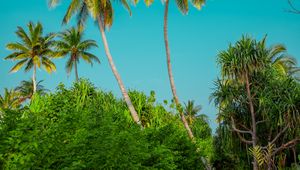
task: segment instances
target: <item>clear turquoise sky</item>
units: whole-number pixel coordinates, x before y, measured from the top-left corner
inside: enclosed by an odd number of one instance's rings
[[[181,101],[194,100],[203,106],[203,113],[209,115],[213,128],[217,127],[214,118],[217,112],[213,104],[209,102],[209,97],[214,87],[213,83],[219,75],[216,60],[218,52],[227,48],[229,43],[235,43],[244,33],[260,39],[266,34],[268,35],[268,44],[281,43],[286,46],[290,54],[300,61],[300,15],[292,14],[286,12],[289,8],[286,0],[208,0],[202,10],[198,11],[190,6],[189,15],[183,16],[176,7],[174,1],[171,1],[169,20],[169,35],[173,68],[178,93]],[[114,60],[127,88],[140,90],[149,93],[153,89],[156,93],[159,101],[172,98],[167,75],[166,63],[163,39],[163,15],[164,9],[161,1],[156,1],[149,9],[141,1],[136,7],[132,7],[133,14],[131,18],[122,6],[115,4],[115,22],[107,34],[108,39]],[[68,27],[61,27],[61,21],[69,1],[61,0],[65,3],[50,11],[47,6],[46,0],[9,0],[1,3],[0,10],[1,25],[0,30],[0,56],[3,58],[10,53],[4,46],[9,42],[16,41],[15,31],[17,26],[25,27],[29,21],[40,21],[44,26],[45,32],[54,32],[63,30]],[[91,67],[82,61],[79,66],[79,75],[90,79],[96,86],[108,91],[112,91],[120,97],[119,89],[107,62],[98,30],[94,23],[90,20],[85,34],[86,38],[95,39],[99,44],[99,48],[92,51],[101,59],[102,64]],[[60,81],[69,86],[74,80],[74,75],[67,77],[64,67],[66,60],[62,59],[54,61],[57,65],[57,71],[50,75],[41,70],[37,72],[38,80],[44,80],[44,85],[49,89],[54,89]],[[1,59],[0,64],[0,88],[2,93],[4,87],[13,88],[22,80],[28,80],[31,76],[31,72],[26,73],[22,71],[12,74],[8,74],[9,69],[13,66],[14,62]]]

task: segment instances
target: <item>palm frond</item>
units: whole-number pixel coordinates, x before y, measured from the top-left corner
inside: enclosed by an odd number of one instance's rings
[[[82,52],[81,55],[83,59],[87,61],[86,59],[88,58],[88,60],[92,61],[96,61],[97,63],[101,63],[98,57],[90,53],[86,52]]]
[[[27,47],[30,47],[32,44],[32,40],[31,42],[30,36],[29,38],[26,32],[25,32],[23,28],[18,26],[17,28],[18,30],[16,32],[17,36],[24,42]]]
[[[205,3],[205,0],[192,0],[192,2],[193,6],[199,10],[200,10]]]
[[[176,2],[177,6],[182,13],[185,14],[188,12],[188,0],[176,0]]]
[[[57,6],[57,4],[61,1],[59,0],[48,0],[48,6],[51,8],[53,8]]]
[[[56,67],[54,63],[49,59],[46,57],[42,57],[42,63],[45,69],[48,73],[52,73],[52,72],[56,71]]]
[[[72,70],[74,63],[75,62],[77,62],[71,59],[73,58],[70,57],[67,62],[65,68],[68,74],[69,75]]]
[[[30,50],[28,48],[23,45],[19,43],[10,43],[6,45],[6,48],[9,50],[15,50],[20,51],[27,52]]]
[[[25,60],[22,60],[15,65],[10,71],[10,73],[14,73],[20,70],[21,67],[25,64],[28,59],[23,59]]]
[[[63,19],[63,24],[67,24],[72,16],[73,15],[80,9],[80,5],[81,1],[79,0],[72,0]]]
[[[33,64],[39,67],[40,68],[42,63],[41,60],[41,58],[40,57],[36,55],[36,56],[33,57]]]
[[[33,59],[29,59],[29,61],[28,61],[24,70],[26,72],[30,71],[33,67],[34,66]]]

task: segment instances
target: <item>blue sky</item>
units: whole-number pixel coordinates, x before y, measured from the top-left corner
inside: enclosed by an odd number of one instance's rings
[[[182,15],[175,5],[175,1],[171,1],[169,15],[169,36],[173,69],[178,93],[181,101],[194,100],[203,106],[202,112],[210,117],[212,127],[216,128],[215,117],[217,111],[212,103],[208,101],[214,87],[214,81],[219,76],[216,58],[218,52],[227,48],[230,43],[235,43],[244,33],[259,39],[268,34],[268,44],[283,43],[287,48],[289,53],[300,61],[300,15],[293,14],[286,12],[289,8],[287,0],[207,0],[206,4],[200,12],[191,6],[188,15]],[[107,32],[107,36],[115,63],[127,88],[140,90],[149,94],[151,90],[155,91],[159,101],[172,99],[168,81],[163,38],[163,17],[164,7],[161,1],[155,1],[151,7],[146,7],[143,2],[132,8],[133,15],[130,17],[126,11],[119,4],[115,4],[115,19],[112,28]],[[66,1],[55,9],[48,9],[46,0],[10,0],[2,3],[0,7],[0,18],[1,22],[0,35],[0,55],[2,59],[10,53],[5,47],[8,42],[17,41],[15,34],[17,26],[25,27],[29,21],[39,21],[43,24],[45,33],[61,31],[73,24],[61,27],[61,21],[69,1]],[[100,44],[98,49],[92,50],[100,59],[102,64],[92,66],[80,61],[79,70],[79,75],[90,79],[96,86],[108,91],[112,91],[120,97],[119,89],[107,62],[98,29],[90,19],[85,34],[85,38],[94,39]],[[64,68],[66,59],[54,60],[57,66],[57,71],[49,76],[43,69],[37,72],[38,80],[44,80],[43,84],[49,89],[53,90],[61,81],[69,87],[75,79],[73,72],[68,78]],[[14,63],[1,59],[0,64],[0,88],[2,93],[4,87],[13,88],[22,80],[28,80],[31,76],[31,72],[26,73],[22,71],[12,74],[7,73]],[[296,4],[300,9],[300,3]]]

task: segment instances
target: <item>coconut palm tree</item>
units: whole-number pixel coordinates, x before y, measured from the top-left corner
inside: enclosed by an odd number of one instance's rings
[[[31,99],[33,95],[33,81],[31,80],[27,80],[29,81],[22,80],[24,81],[21,81],[20,85],[15,88],[14,90],[19,93],[20,97],[20,101],[21,103],[27,100],[27,99]],[[40,84],[44,81],[42,80],[41,80],[37,82],[36,87],[36,93],[40,94],[41,95],[45,95],[48,90],[42,85]]]
[[[169,0],[165,0],[164,20],[164,38],[166,54],[167,61],[167,65],[168,73],[171,89],[175,103],[179,112],[181,119],[188,134],[191,139],[195,138],[194,137],[194,136],[183,113],[181,108],[179,99],[176,90],[176,88],[173,73],[172,71],[171,58],[169,43],[168,36],[168,16],[169,4]],[[175,1],[179,9],[183,14],[187,14],[189,7],[189,5],[188,0],[177,0]],[[200,10],[205,3],[205,0],[192,0],[191,2],[193,6],[199,10]],[[145,0],[145,5],[150,6],[153,2],[153,0]]]
[[[105,51],[108,60],[113,73],[117,81],[124,99],[130,111],[132,119],[139,125],[142,126],[138,115],[133,105],[126,89],[119,73],[118,72],[113,60],[109,47],[106,36],[105,32],[105,28],[111,26],[113,22],[113,9],[111,0],[72,0],[66,13],[63,20],[63,23],[68,23],[71,18],[74,14],[77,14],[78,24],[81,29],[90,13],[90,15],[98,24],[99,28]],[[130,8],[126,0],[120,0],[121,4],[130,12]],[[50,6],[54,6],[61,0],[48,0]]]
[[[56,57],[64,57],[69,56],[69,58],[67,62],[65,67],[68,74],[72,71],[73,67],[75,72],[76,81],[80,80],[79,79],[77,65],[79,62],[80,58],[92,65],[93,65],[93,61],[100,63],[100,61],[94,54],[87,52],[90,49],[94,47],[98,47],[95,41],[93,40],[83,40],[83,32],[73,27],[73,28],[70,29],[58,35],[61,39],[57,41],[56,42],[55,44],[57,52]]]
[[[19,98],[19,93],[14,90],[13,89],[9,90],[6,88],[5,87],[3,97],[1,94],[0,97],[0,118],[2,117],[4,113],[3,112],[4,109],[14,109],[19,108],[21,104]]]
[[[166,0],[165,2],[164,21],[164,39],[166,52],[167,62],[168,74],[171,88],[174,100],[175,100],[175,104],[179,107],[180,103],[179,99],[177,95],[176,88],[173,75],[171,63],[171,57],[169,44],[168,35],[168,14],[169,4],[169,0]],[[177,5],[182,13],[186,14],[188,11],[188,0],[176,0]],[[192,139],[194,136],[189,126],[188,127],[188,123],[185,118],[184,115],[180,109],[179,110],[181,118],[181,119],[187,131],[190,138]],[[192,0],[192,3],[196,8],[201,9],[202,5],[205,3],[205,0]]]
[[[192,125],[193,121],[200,115],[197,114],[201,111],[202,107],[199,105],[195,105],[195,101],[193,100],[189,100],[188,103],[185,103],[184,112],[184,114],[187,120],[189,125]]]
[[[43,28],[40,23],[34,24],[31,22],[29,22],[28,27],[28,33],[22,27],[18,27],[16,34],[21,41],[20,42],[8,43],[6,47],[10,50],[15,51],[4,59],[8,60],[19,61],[10,71],[11,73],[18,72],[25,64],[25,72],[27,72],[33,68],[32,82],[33,80],[33,92],[36,93],[36,69],[43,66],[46,71],[50,73],[56,70],[56,66],[48,57],[53,55],[53,52],[51,48],[53,44],[55,35],[51,33],[43,37]]]

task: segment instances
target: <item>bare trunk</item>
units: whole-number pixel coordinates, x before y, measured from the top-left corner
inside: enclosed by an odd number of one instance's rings
[[[180,104],[176,91],[174,80],[172,72],[171,62],[170,57],[170,51],[168,39],[168,22],[167,24],[168,18],[168,14],[169,0],[166,0],[164,18],[164,37],[166,52],[167,60],[168,72],[171,88],[173,95],[175,101],[176,107],[178,110],[180,114],[181,119],[188,134],[190,138],[191,139],[195,138],[194,137],[192,132],[184,115],[181,110],[178,109],[178,108]]]
[[[74,59],[73,59],[75,63],[74,64],[74,68],[76,80],[77,83],[79,79],[77,67],[77,62],[75,57]]]
[[[252,123],[252,138],[253,146],[254,148],[257,144],[257,137],[256,133],[257,135],[256,126],[256,120],[255,115],[254,108],[253,104],[252,99],[250,88],[249,78],[248,77],[248,73],[246,73],[246,86],[247,94],[249,105],[251,115]],[[256,170],[258,169],[258,165],[256,160],[254,156],[253,159],[253,169]]]
[[[293,156],[295,165],[296,163],[297,165],[297,159],[296,146],[292,148]]]
[[[37,93],[36,92],[36,65],[34,65],[33,73],[32,77],[33,85],[33,94]]]
[[[142,125],[138,115],[135,109],[127,92],[121,78],[113,61],[109,48],[105,33],[104,28],[104,24],[101,17],[99,16],[98,15],[97,19],[100,30],[101,35],[105,50],[106,55],[107,57],[113,73],[117,81],[124,99],[130,111],[132,119],[133,119],[135,123],[142,127]]]

